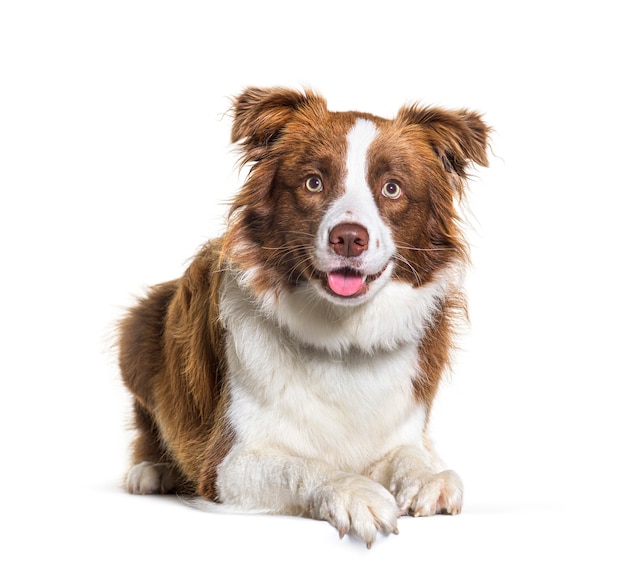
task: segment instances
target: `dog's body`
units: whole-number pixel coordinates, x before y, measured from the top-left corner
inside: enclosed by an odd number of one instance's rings
[[[234,203],[226,234],[204,246],[181,279],[157,286],[129,314],[121,325],[120,362],[124,380],[134,396],[138,434],[127,488],[134,493],[181,491],[247,509],[306,515],[328,520],[343,534],[349,531],[370,545],[378,532],[396,532],[397,516],[460,512],[463,486],[454,472],[442,470],[427,438],[428,417],[441,375],[448,362],[454,324],[464,313],[459,285],[467,255],[455,208],[470,162],[486,165],[488,129],[476,113],[415,107],[403,107],[393,121],[364,113],[328,113],[324,99],[310,92],[248,89],[234,103],[233,142],[239,142],[251,173]]]

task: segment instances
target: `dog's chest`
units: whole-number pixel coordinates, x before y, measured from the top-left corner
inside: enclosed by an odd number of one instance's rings
[[[297,342],[271,320],[242,304],[240,313],[227,322],[227,349],[230,396],[229,416],[239,444],[251,448],[276,448],[300,456],[322,458],[345,470],[361,470],[395,446],[421,443],[424,420],[423,408],[415,401],[413,380],[419,373],[418,344],[409,342],[392,350],[379,350],[368,353],[355,349],[335,355],[319,348],[307,347]]]

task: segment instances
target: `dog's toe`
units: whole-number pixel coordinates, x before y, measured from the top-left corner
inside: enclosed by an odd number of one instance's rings
[[[454,515],[461,511],[463,500],[463,486],[460,478],[454,471],[444,471],[439,473],[422,475],[412,478],[405,478],[401,486],[397,487],[396,499],[402,514],[419,517],[433,515],[439,513]]]

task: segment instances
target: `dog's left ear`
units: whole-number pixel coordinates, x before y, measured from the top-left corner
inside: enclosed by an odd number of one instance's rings
[[[465,180],[467,167],[471,163],[487,166],[488,162],[487,152],[490,129],[483,121],[479,114],[465,109],[451,110],[413,105],[401,109],[397,117],[408,124],[418,124],[424,128],[433,148],[442,161],[445,168],[448,172],[453,172]]]
[[[239,143],[244,155],[244,162],[258,161],[262,158],[270,145],[279,138],[285,126],[297,110],[313,105],[318,108],[326,109],[326,101],[320,96],[309,90],[302,92],[279,87],[273,88],[264,88],[250,87],[233,100],[233,121],[231,139],[233,143]]]

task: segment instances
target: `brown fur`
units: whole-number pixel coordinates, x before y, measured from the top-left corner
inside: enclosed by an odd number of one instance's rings
[[[217,468],[231,446],[234,438],[225,414],[228,402],[223,332],[219,318],[219,294],[225,260],[244,270],[261,265],[253,282],[257,291],[294,287],[316,275],[308,255],[314,230],[324,209],[326,198],[340,195],[346,144],[343,137],[359,115],[375,122],[383,131],[373,150],[369,180],[373,192],[379,191],[388,176],[402,177],[404,196],[396,201],[381,203],[380,212],[398,235],[399,258],[394,277],[419,286],[430,281],[438,269],[454,260],[467,261],[467,252],[454,202],[462,194],[468,163],[486,164],[488,130],[478,115],[464,110],[451,111],[413,106],[402,108],[396,118],[390,121],[366,114],[328,112],[324,99],[309,91],[301,93],[284,89],[248,89],[234,103],[233,142],[240,142],[243,164],[251,164],[250,174],[232,206],[229,228],[223,238],[211,241],[199,252],[181,279],[153,287],[145,299],[130,311],[120,326],[119,360],[124,382],[135,397],[135,416],[138,435],[134,444],[133,460],[171,463],[174,476],[172,489],[216,499],[215,482]],[[462,297],[453,297],[443,303],[419,349],[423,374],[415,382],[416,397],[430,409],[442,372],[448,363],[454,325],[463,309]],[[313,173],[322,174],[329,187],[323,199],[303,190],[303,177]]]
[[[226,400],[223,388],[223,349],[218,318],[216,296],[220,285],[221,240],[206,245],[196,257],[181,279],[154,287],[145,299],[131,310],[120,326],[120,363],[123,379],[135,398],[135,412],[138,435],[134,445],[133,461],[171,462],[179,475],[175,488],[212,497],[212,484],[215,471],[231,440],[223,415]]]

